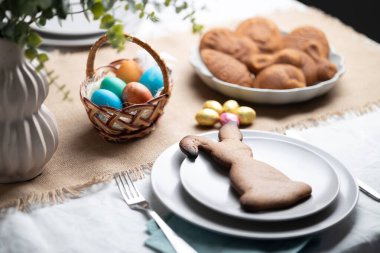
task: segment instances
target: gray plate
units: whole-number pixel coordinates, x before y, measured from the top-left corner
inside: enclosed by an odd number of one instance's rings
[[[279,140],[275,134],[272,138],[261,136],[263,134],[257,134],[257,136],[243,139],[245,143],[250,146],[253,151],[255,159],[268,163],[286,175],[293,180],[305,182],[312,187],[312,195],[309,199],[290,208],[275,211],[259,212],[254,213],[245,211],[241,208],[237,194],[232,188],[227,174],[228,172],[210,159],[209,156],[202,154],[195,160],[185,159],[182,164],[180,170],[180,177],[182,184],[187,192],[198,201],[209,208],[227,215],[245,219],[267,221],[277,221],[301,218],[316,213],[331,204],[337,196],[339,192],[339,181],[333,167],[323,158],[319,155],[303,145],[299,145],[291,139],[287,141]]]
[[[184,189],[181,184],[179,176],[179,168],[185,157],[179,149],[178,144],[174,144],[162,153],[156,161],[153,166],[151,177],[153,190],[162,203],[173,212],[184,219],[194,224],[209,230],[237,237],[264,239],[280,239],[298,237],[319,232],[336,224],[349,215],[356,205],[359,191],[356,183],[350,172],[337,160],[329,154],[318,148],[304,142],[285,136],[266,132],[243,130],[242,132],[245,138],[259,136],[275,137],[281,140],[288,141],[290,140],[295,143],[306,147],[319,155],[328,161],[334,169],[338,176],[340,183],[340,189],[337,199],[330,206],[314,215],[295,220],[270,222],[272,221],[249,221],[228,216],[222,214],[214,211],[195,201]],[[210,138],[217,139],[217,132],[211,132],[204,135]]]

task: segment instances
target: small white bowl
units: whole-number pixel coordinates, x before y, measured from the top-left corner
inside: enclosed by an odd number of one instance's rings
[[[337,73],[331,79],[303,88],[299,88],[279,90],[272,89],[250,88],[226,82],[219,79],[213,76],[204,63],[199,52],[199,46],[196,46],[193,50],[190,57],[190,61],[197,74],[207,86],[229,97],[243,100],[248,102],[266,104],[284,104],[295,103],[305,101],[324,94],[334,87],[338,80],[345,71],[343,64],[343,57],[334,52],[331,48],[329,58],[337,67]]]

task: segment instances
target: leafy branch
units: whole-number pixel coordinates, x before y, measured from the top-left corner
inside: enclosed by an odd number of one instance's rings
[[[47,74],[49,83],[57,88],[63,95],[63,100],[71,100],[70,93],[65,85],[59,85],[57,82],[57,77],[52,70],[46,70],[45,63],[49,59],[46,53],[41,53],[38,49],[42,42],[42,39],[38,33],[32,30],[31,25],[35,24],[39,26],[44,26],[46,21],[56,17],[60,20],[66,19],[68,15],[74,14],[71,10],[71,3],[67,0],[0,0],[0,37],[16,43],[25,49],[25,55],[29,60],[37,63],[35,67],[37,71],[44,70]],[[183,15],[183,19],[191,21],[193,33],[202,32],[203,26],[197,22],[195,15],[197,10],[185,0],[117,0],[80,0],[81,11],[88,20],[100,20],[100,28],[105,29],[111,46],[119,51],[123,50],[126,40],[123,33],[124,29],[122,21],[114,17],[112,10],[120,7],[138,14],[139,17],[147,19],[153,22],[158,22],[160,18],[156,15],[164,8],[173,8],[178,15]]]

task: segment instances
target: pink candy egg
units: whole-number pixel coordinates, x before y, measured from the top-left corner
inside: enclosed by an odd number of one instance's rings
[[[227,113],[222,113],[220,116],[220,121],[222,125],[224,125],[230,122],[236,122],[238,126],[240,122],[238,116],[236,114],[225,112]]]

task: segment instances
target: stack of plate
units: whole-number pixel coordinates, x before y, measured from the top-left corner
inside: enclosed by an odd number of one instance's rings
[[[281,171],[293,180],[302,181],[312,186],[313,191],[311,197],[305,201],[291,208],[280,210],[254,213],[246,212],[241,209],[237,195],[231,187],[228,176],[228,172],[215,163],[206,155],[202,154],[194,161],[188,160],[180,150],[178,144],[172,146],[162,153],[153,166],[151,177],[154,192],[166,207],[179,216],[192,223],[207,229],[237,237],[264,239],[278,239],[298,237],[319,232],[336,224],[350,214],[357,202],[359,191],[358,187],[351,173],[336,159],[322,150],[307,143],[282,135],[266,132],[243,130],[244,142],[251,147],[255,158],[271,165]],[[218,132],[211,132],[203,135],[217,141]]]
[[[71,12],[76,14],[69,14],[65,20],[60,20],[56,17],[50,20],[48,20],[45,26],[38,26],[35,24],[32,25],[32,29],[38,32],[43,39],[43,45],[48,46],[73,47],[88,46],[92,45],[105,31],[105,30],[99,28],[100,24],[100,21],[93,21],[90,15],[90,20],[87,20],[85,16],[81,11],[82,7],[79,2],[74,0],[71,4],[72,8]],[[141,19],[136,16],[138,15],[124,11],[124,8],[115,8],[114,15],[115,17],[123,20],[124,30],[132,35],[137,29],[140,24]]]

